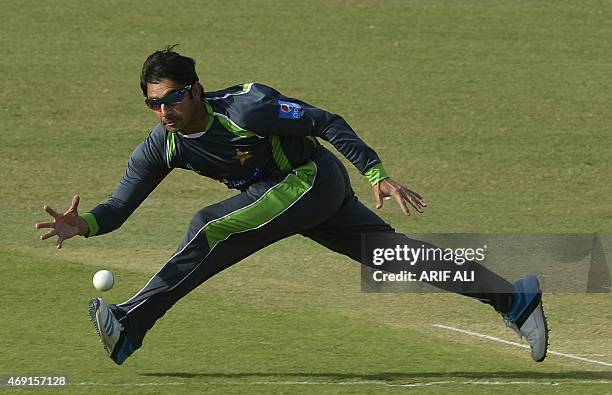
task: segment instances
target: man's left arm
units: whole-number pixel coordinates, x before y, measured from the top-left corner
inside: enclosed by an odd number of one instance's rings
[[[265,97],[249,110],[246,122],[254,132],[267,135],[308,136],[317,137],[329,142],[361,172],[373,185],[384,179],[389,177],[375,151],[371,148],[361,139],[341,116],[329,112],[299,100],[285,97],[270,87],[257,86],[265,92]]]
[[[250,114],[251,117],[257,118],[257,122],[248,122],[257,126],[255,132],[265,135],[314,136],[329,142],[359,170],[370,182],[374,191],[376,202],[376,208],[382,208],[384,198],[393,197],[398,203],[405,214],[409,215],[408,203],[414,207],[418,212],[422,212],[426,205],[420,195],[399,184],[391,179],[385,169],[377,153],[362,140],[342,117],[311,105],[300,100],[285,97],[271,88],[263,87],[269,89],[268,96],[257,105]]]

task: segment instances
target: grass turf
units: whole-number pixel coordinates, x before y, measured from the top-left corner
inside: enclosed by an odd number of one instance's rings
[[[410,389],[425,392],[559,392],[610,391],[610,368],[554,357],[536,366],[525,351],[433,329],[435,323],[466,328],[515,341],[494,313],[478,303],[451,295],[373,295],[359,293],[358,266],[301,238],[291,238],[261,252],[208,282],[173,308],[148,336],[144,347],[119,369],[106,359],[86,317],[87,299],[95,294],[89,279],[98,268],[107,267],[116,273],[119,283],[107,296],[114,302],[130,297],[158,269],[179,242],[193,211],[233,194],[219,184],[185,172],[173,172],[119,231],[97,239],[68,241],[61,253],[37,240],[36,221],[46,219],[42,204],[64,210],[74,192],[81,194],[83,211],[106,199],[122,175],[129,154],[154,124],[139,95],[138,78],[143,59],[152,51],[177,41],[181,52],[196,58],[204,88],[213,90],[241,82],[258,81],[343,115],[383,159],[392,176],[423,194],[430,204],[426,214],[405,219],[389,201],[380,215],[402,232],[515,232],[520,233],[611,232],[609,175],[612,171],[610,127],[612,52],[607,44],[611,8],[602,2],[390,1],[345,1],[279,5],[275,2],[138,2],[2,2],[0,11],[8,17],[0,28],[4,51],[0,64],[7,80],[0,92],[3,127],[0,150],[3,171],[0,200],[2,273],[6,284],[0,290],[5,316],[0,327],[3,349],[0,374],[67,374],[72,383],[99,383],[87,386],[87,392],[124,392],[126,387],[102,384],[128,384],[130,392],[382,392],[404,392],[407,388],[388,385],[422,382],[448,382]],[[611,362],[609,295],[544,295],[552,331],[551,348]],[[364,202],[372,203],[368,184],[350,167],[355,189]],[[528,382],[495,386],[462,384],[475,381]],[[83,393],[83,386],[72,385],[67,391]],[[136,386],[140,383],[158,383],[164,386]]]

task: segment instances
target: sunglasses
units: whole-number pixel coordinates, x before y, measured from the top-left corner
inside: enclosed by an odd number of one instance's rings
[[[186,92],[191,89],[192,85],[188,85],[183,88],[184,89],[172,91],[167,94],[162,98],[145,98],[145,104],[151,109],[157,111],[161,109],[161,104],[170,105],[174,105],[181,101],[185,96]]]

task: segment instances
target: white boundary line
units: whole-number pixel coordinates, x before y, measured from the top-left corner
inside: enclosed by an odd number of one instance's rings
[[[197,385],[275,385],[283,386],[292,385],[377,385],[391,387],[425,387],[437,385],[486,385],[490,386],[505,385],[547,385],[552,386],[571,385],[600,384],[611,385],[612,381],[604,380],[587,380],[551,382],[529,381],[461,381],[450,380],[427,382],[418,382],[403,384],[396,384],[379,381],[366,380],[362,381],[330,382],[328,381],[259,381],[255,382],[241,381],[227,381],[204,383],[197,382]],[[192,383],[186,382],[171,382],[165,383],[161,382],[137,383],[108,383],[86,382],[70,383],[69,386],[94,386],[117,387],[121,387],[166,386],[190,385]]]
[[[501,343],[523,348],[531,348],[527,345],[526,345],[515,342],[509,341],[495,337],[475,332],[439,324],[433,324],[432,326],[472,336],[494,341]],[[564,353],[548,350],[548,354],[554,355],[577,360],[589,363],[612,367],[612,363],[605,362],[581,357],[576,355]]]
[[[553,382],[523,381],[449,381],[429,382],[405,384],[387,384],[388,386],[395,387],[420,387],[444,384],[480,385],[488,385],[492,386],[499,385],[547,385],[554,386],[569,385],[598,384],[612,384],[612,381],[600,380],[583,380],[579,381]]]

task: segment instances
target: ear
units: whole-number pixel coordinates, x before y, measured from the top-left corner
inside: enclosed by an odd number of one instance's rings
[[[201,101],[204,95],[204,91],[202,86],[197,80],[193,85],[191,92],[193,97]]]

